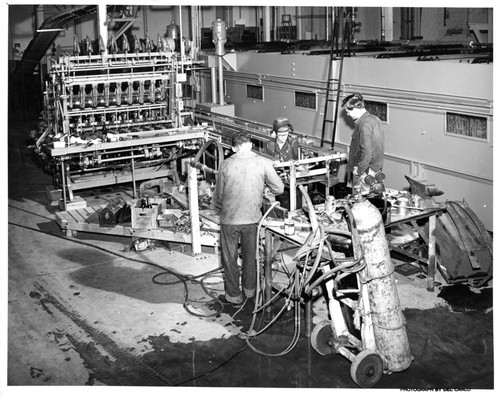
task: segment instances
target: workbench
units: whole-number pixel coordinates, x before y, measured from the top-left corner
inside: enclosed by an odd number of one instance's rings
[[[112,226],[101,226],[99,222],[99,213],[106,205],[95,206],[72,210],[56,212],[56,222],[65,233],[67,237],[71,237],[75,236],[77,232],[83,232],[121,236],[130,237],[135,240],[139,238],[187,244],[193,244],[193,236],[189,230],[183,231],[160,227],[152,228],[136,228],[132,227],[131,222],[125,222]],[[218,217],[213,210],[200,210],[199,215],[202,219],[202,224],[200,230],[199,241],[200,245],[213,247],[217,251],[220,244]],[[128,205],[135,205],[135,201],[129,201]]]
[[[401,225],[408,225],[426,244],[428,253],[426,258],[407,251],[402,248],[403,244],[394,243],[389,239],[389,247],[391,251],[408,257],[423,264],[427,267],[426,285],[429,292],[434,291],[437,259],[436,254],[436,241],[435,234],[437,217],[446,209],[445,205],[437,205],[433,207],[418,209],[406,209],[403,214],[398,208],[392,207],[385,223],[386,232],[389,232],[389,237],[392,229]],[[426,225],[421,227],[417,221],[423,221]]]
[[[427,291],[434,291],[436,269],[435,236],[436,219],[446,207],[437,204],[434,208],[408,209],[404,212],[392,207],[384,224],[389,244],[389,249],[426,265],[427,269]],[[272,267],[273,259],[283,243],[287,242],[298,249],[305,244],[312,229],[312,225],[302,222],[296,225],[294,234],[285,233],[285,220],[271,220],[263,222],[262,227],[264,231],[265,250],[264,255],[264,302],[272,299]],[[408,225],[410,229],[420,236],[428,247],[428,253],[427,258],[413,254],[404,250],[401,244],[391,243],[391,230],[403,224]],[[326,233],[331,233],[344,236],[348,239],[350,232],[346,222],[344,218],[338,222],[333,222],[329,225],[323,224]],[[310,337],[312,326],[312,299],[307,299],[305,303],[305,312],[306,336]],[[418,221],[425,223],[427,226],[420,226]],[[343,257],[343,254],[339,253],[339,257]]]

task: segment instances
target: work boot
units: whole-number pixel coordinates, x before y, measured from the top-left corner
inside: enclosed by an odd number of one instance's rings
[[[250,290],[250,289],[243,288],[243,290],[245,297],[249,299],[254,297],[255,293],[255,288]]]
[[[232,297],[230,296],[226,293],[225,295],[222,295],[219,297],[223,303],[227,303],[226,302],[236,307],[238,307],[242,305],[244,301],[243,295],[240,294],[240,295],[236,297]]]

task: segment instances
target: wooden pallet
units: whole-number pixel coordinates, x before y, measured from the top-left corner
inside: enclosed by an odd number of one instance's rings
[[[191,234],[186,232],[175,231],[163,228],[149,229],[140,229],[132,228],[131,223],[129,222],[110,227],[104,227],[99,225],[99,213],[106,205],[90,207],[66,211],[56,212],[56,222],[66,234],[69,237],[74,237],[78,231],[84,232],[113,235],[130,237],[134,239],[139,238],[145,238],[164,241],[183,243],[190,244],[192,240]],[[207,231],[201,228],[201,244],[205,246],[219,246],[219,234],[215,224],[210,224]],[[134,205],[133,201],[128,203]]]

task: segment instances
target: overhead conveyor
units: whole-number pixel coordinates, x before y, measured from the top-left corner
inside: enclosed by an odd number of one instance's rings
[[[24,52],[21,61],[15,71],[15,77],[25,73],[29,73],[33,71],[51,46],[61,31],[65,30],[65,26],[72,21],[97,12],[97,5],[90,6],[82,6],[66,10],[45,20],[37,30],[35,35]]]

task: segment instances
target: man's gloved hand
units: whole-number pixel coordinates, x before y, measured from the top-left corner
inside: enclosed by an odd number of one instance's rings
[[[358,166],[354,166],[353,168],[353,172],[352,170],[354,176],[359,176],[358,170]]]

